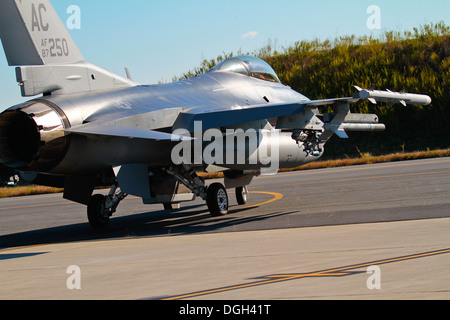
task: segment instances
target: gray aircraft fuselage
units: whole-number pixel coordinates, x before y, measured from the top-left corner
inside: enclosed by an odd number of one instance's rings
[[[46,96],[14,107],[9,112],[20,110],[29,105],[36,104],[46,104],[64,118],[61,130],[97,121],[108,122],[118,125],[130,126],[149,130],[171,131],[180,112],[191,109],[219,111],[231,107],[237,108],[251,105],[270,104],[281,104],[308,100],[306,97],[279,83],[266,81],[231,72],[210,72],[205,74],[170,84],[154,85],[144,85],[118,90],[77,94]],[[110,170],[112,166],[127,163],[146,163],[150,166],[165,166],[169,164],[173,142],[166,142],[117,137],[100,137],[96,140],[81,135],[65,136],[60,147],[55,150],[56,154],[45,154],[55,160],[50,164],[42,164],[30,159],[10,158],[8,165],[19,170],[43,172],[55,174],[95,174],[106,170]],[[24,148],[31,148],[28,153],[33,154],[32,158],[39,157],[40,149],[29,143],[27,135],[19,135],[14,141]],[[289,166],[295,167],[308,161],[300,148],[294,161],[290,161]],[[287,141],[297,152],[296,144],[289,133]],[[241,120],[242,124],[247,122],[246,118]],[[212,112],[211,117],[219,117]],[[29,121],[30,127],[35,124]],[[281,165],[285,162],[280,158]],[[246,165],[243,169],[249,169]]]

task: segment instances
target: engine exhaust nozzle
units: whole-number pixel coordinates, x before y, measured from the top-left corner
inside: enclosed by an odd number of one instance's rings
[[[68,142],[63,129],[70,127],[63,113],[56,107],[50,105],[44,102],[35,101],[20,106],[9,109],[0,115],[0,162],[6,166],[21,171],[29,171],[44,172],[52,169],[62,160],[67,150]]]

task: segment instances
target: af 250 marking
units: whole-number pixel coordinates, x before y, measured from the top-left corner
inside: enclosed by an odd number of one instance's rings
[[[68,43],[66,39],[64,38],[45,38],[41,40],[42,55],[45,59],[45,57],[56,57],[69,56],[70,53]]]

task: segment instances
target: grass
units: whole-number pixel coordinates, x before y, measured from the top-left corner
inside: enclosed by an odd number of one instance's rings
[[[356,158],[351,158],[332,160],[317,161],[296,168],[286,169],[281,169],[280,172],[286,172],[317,169],[339,167],[378,163],[410,160],[445,157],[450,157],[450,149],[441,149],[439,150],[432,150],[412,152],[407,153],[405,152],[386,155],[374,156],[370,154],[364,154],[360,153],[360,157]],[[199,175],[206,179],[209,178],[222,178],[224,174],[220,173],[210,173],[212,174],[203,173]]]
[[[0,198],[6,198],[24,196],[44,194],[57,193],[63,192],[63,189],[41,186],[33,185],[29,185],[27,186],[5,187],[0,188]]]
[[[404,152],[386,155],[374,156],[370,154],[364,154],[360,153],[360,157],[356,158],[350,158],[334,160],[329,160],[313,162],[296,168],[279,170],[281,172],[285,172],[317,169],[339,167],[379,163],[400,161],[444,157],[450,157],[450,149],[442,149],[438,150],[431,150],[405,153]],[[0,188],[0,198],[16,197],[23,196],[43,194],[58,193],[63,192],[63,189],[40,186],[32,185],[27,186],[7,187]],[[207,179],[222,178],[224,173],[200,173],[199,176]]]
[[[339,167],[379,163],[401,161],[423,159],[429,158],[450,157],[450,149],[443,149],[441,150],[425,151],[421,151],[405,153],[404,152],[392,154],[376,156],[372,156],[371,154],[360,154],[360,157],[356,158],[351,158],[335,160],[330,160],[313,162],[296,168],[279,170],[283,172],[317,169],[326,168]]]

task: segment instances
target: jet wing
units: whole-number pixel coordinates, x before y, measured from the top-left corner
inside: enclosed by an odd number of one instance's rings
[[[196,121],[201,121],[203,130],[228,126],[259,120],[286,117],[297,115],[301,113],[306,109],[314,109],[320,106],[329,105],[343,106],[339,112],[343,118],[350,113],[347,105],[367,100],[373,103],[382,102],[408,104],[429,105],[432,101],[429,96],[402,92],[396,93],[389,91],[376,91],[372,89],[362,89],[356,86],[356,88],[359,92],[350,97],[315,100],[308,100],[291,103],[277,104],[271,103],[259,105],[247,106],[236,106],[225,108],[214,108],[200,107],[181,112],[172,129],[185,129],[190,132],[194,132],[194,125]],[[334,128],[333,131],[339,132],[343,130]],[[335,124],[339,123],[336,118]]]
[[[277,118],[301,113],[305,108],[314,109],[319,106],[338,104],[344,104],[355,103],[361,100],[360,98],[352,98],[347,98],[328,99],[318,100],[307,100],[294,103],[276,104],[267,104],[248,106],[237,106],[225,108],[218,108],[200,107],[181,112],[172,129],[185,129],[190,132],[194,132],[194,123],[201,120],[203,130],[228,126],[249,122],[265,119]]]
[[[284,120],[294,117],[294,122],[301,125],[292,129],[304,129],[306,120],[311,120],[315,113],[310,111],[320,106],[335,105],[339,115],[327,125],[330,130],[344,137],[343,129],[356,131],[360,130],[377,130],[383,128],[369,125],[368,129],[364,126],[357,125],[341,127],[349,113],[348,105],[367,99],[384,101],[382,95],[384,91],[378,91],[370,96],[357,94],[352,97],[314,100],[307,100],[290,103],[271,103],[247,106],[230,106],[226,107],[210,106],[201,106],[177,110],[178,116],[173,118],[173,126],[165,123],[166,128],[172,126],[172,131],[183,129],[189,132],[195,132],[195,122],[201,122],[203,130],[231,126],[266,119],[272,119],[276,118]],[[94,122],[71,128],[65,130],[65,132],[90,136],[108,136],[135,139],[148,139],[158,141],[172,141],[193,140],[188,136],[181,136],[149,129],[117,125],[113,123],[101,123],[96,121]],[[413,95],[418,98],[407,103],[428,104],[432,101],[428,96],[419,95]],[[399,96],[388,97],[390,102],[405,102],[407,97],[412,95],[403,93]],[[310,110],[307,117],[298,116],[306,110]],[[355,122],[366,124],[364,117]]]

